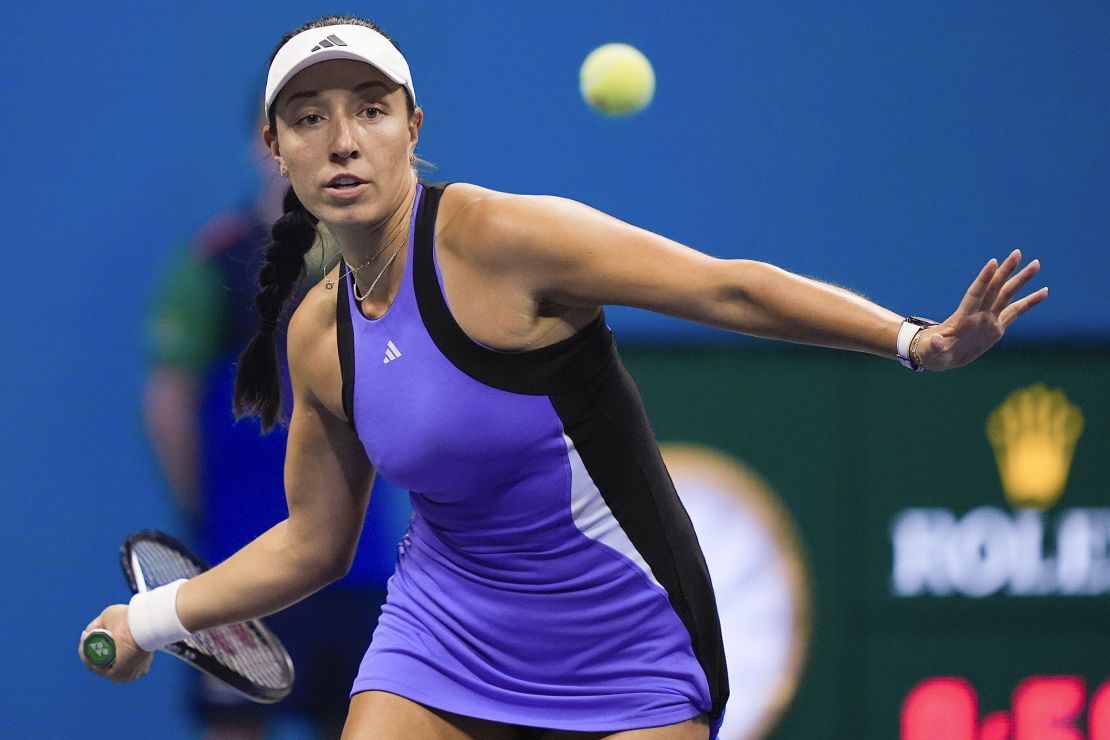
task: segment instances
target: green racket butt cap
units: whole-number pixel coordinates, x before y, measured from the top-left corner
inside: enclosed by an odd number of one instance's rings
[[[89,632],[84,638],[82,647],[84,655],[91,664],[104,668],[111,666],[116,656],[116,646],[109,631],[102,629],[96,629]]]

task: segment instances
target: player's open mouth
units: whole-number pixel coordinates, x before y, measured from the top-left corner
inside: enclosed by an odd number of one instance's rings
[[[346,175],[341,175],[330,180],[327,186],[330,189],[342,191],[347,190],[353,190],[366,182],[354,176]]]
[[[342,175],[334,178],[327,184],[325,188],[332,198],[340,202],[353,202],[359,198],[363,190],[368,186],[367,182],[357,177],[349,175]]]

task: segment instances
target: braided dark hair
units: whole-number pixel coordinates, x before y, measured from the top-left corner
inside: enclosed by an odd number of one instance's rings
[[[272,429],[282,410],[282,384],[278,364],[275,331],[294,286],[304,271],[304,257],[315,241],[317,233],[317,219],[302,204],[290,185],[283,199],[283,216],[274,223],[271,232],[272,241],[266,252],[266,260],[258,275],[259,291],[254,299],[260,317],[257,331],[241,354],[237,365],[234,412],[237,419],[249,416],[259,416],[263,432]]]

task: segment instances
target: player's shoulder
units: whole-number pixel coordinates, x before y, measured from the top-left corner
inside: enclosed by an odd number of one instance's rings
[[[460,219],[467,221],[488,210],[493,203],[489,202],[503,198],[508,194],[473,184],[462,182],[455,182],[445,186],[440,202],[436,220],[437,236],[457,225]]]
[[[327,278],[318,282],[307,291],[290,320],[288,334],[288,350],[291,363],[304,361],[317,362],[327,356],[329,352],[337,359],[336,349],[336,296],[338,291],[327,288],[328,282],[338,280],[339,264],[328,273]]]
[[[436,221],[436,242],[454,253],[471,257],[503,257],[527,243],[529,230],[535,227],[539,215],[550,201],[555,200],[550,196],[507,193],[467,183],[454,183],[444,191]]]
[[[341,396],[342,374],[339,361],[336,310],[338,290],[327,288],[327,281],[337,281],[340,267],[338,265],[327,274],[327,280],[318,282],[308,290],[290,320],[287,341],[288,359],[296,403],[310,403],[313,407],[326,409],[334,419],[345,419]]]

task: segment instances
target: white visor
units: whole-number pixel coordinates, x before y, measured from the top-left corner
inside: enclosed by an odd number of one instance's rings
[[[265,110],[268,114],[274,101],[284,86],[300,71],[319,62],[335,59],[347,59],[365,62],[375,67],[394,82],[406,88],[415,104],[416,98],[407,61],[399,51],[386,37],[370,28],[358,25],[332,25],[307,30],[292,38],[280,48],[269,68],[265,94]]]

